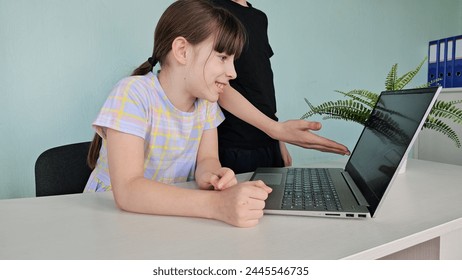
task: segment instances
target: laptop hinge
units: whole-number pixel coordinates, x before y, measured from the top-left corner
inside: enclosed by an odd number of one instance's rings
[[[364,197],[352,178],[351,177],[347,172],[341,172],[342,175],[350,188],[358,203],[359,204],[365,206],[370,206],[365,197]]]

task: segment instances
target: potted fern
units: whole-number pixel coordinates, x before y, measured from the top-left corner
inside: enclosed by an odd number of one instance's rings
[[[355,90],[347,92],[337,90],[335,91],[347,97],[346,99],[325,102],[317,106],[312,105],[305,97],[305,101],[308,105],[310,110],[300,118],[305,119],[317,114],[323,116],[323,119],[337,119],[355,122],[364,125],[368,119],[378,99],[379,94],[366,90]],[[423,127],[444,134],[452,140],[457,148],[461,148],[461,141],[459,136],[447,123],[448,121],[458,124],[462,124],[462,110],[455,105],[462,104],[462,100],[448,101],[438,100],[433,107]],[[416,68],[399,77],[397,73],[398,64],[394,64],[388,74],[385,81],[385,90],[398,90],[402,89],[414,78],[426,61],[426,57]],[[419,86],[419,88],[428,87],[432,82]]]

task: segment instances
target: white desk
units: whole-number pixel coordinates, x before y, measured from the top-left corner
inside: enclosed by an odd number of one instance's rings
[[[196,218],[158,216],[137,214],[120,211],[116,207],[111,193],[83,194],[49,197],[0,200],[0,259],[219,259],[376,259],[398,252],[390,257],[407,258],[437,258],[444,244],[444,235],[462,230],[462,166],[448,165],[427,161],[409,160],[406,173],[399,175],[377,217],[365,220],[353,220],[265,215],[258,226],[248,229],[237,228],[219,221]],[[240,177],[249,178],[247,174]]]

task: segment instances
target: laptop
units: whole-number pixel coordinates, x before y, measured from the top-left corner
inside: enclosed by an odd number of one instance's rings
[[[344,169],[338,168],[257,168],[250,180],[261,180],[274,189],[266,201],[264,212],[270,214],[331,217],[344,218],[367,218],[374,217],[384,200],[402,164],[424,124],[441,90],[441,86],[425,88],[382,92],[368,120]]]

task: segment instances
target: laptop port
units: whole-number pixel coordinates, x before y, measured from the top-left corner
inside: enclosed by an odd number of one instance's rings
[[[366,214],[358,214],[358,217],[362,218],[366,218],[367,217]]]
[[[340,214],[332,213],[325,213],[326,216],[340,216]]]
[[[350,214],[348,213],[347,212],[346,217],[354,217],[354,214]]]

